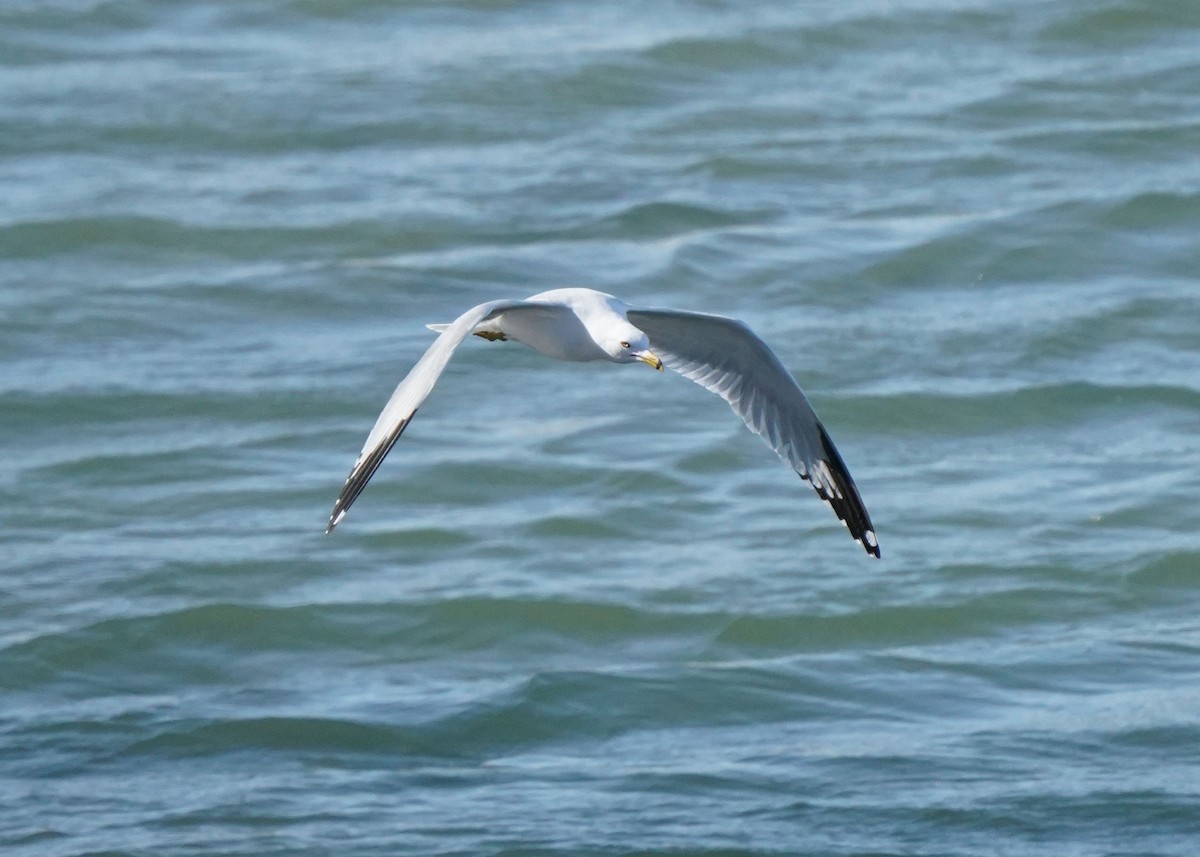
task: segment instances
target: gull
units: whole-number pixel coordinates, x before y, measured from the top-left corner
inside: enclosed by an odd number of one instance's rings
[[[643,363],[661,371],[664,365],[722,397],[743,420],[749,429],[760,437],[815,490],[871,556],[880,557],[879,544],[867,512],[848,469],[800,387],[772,350],[743,322],[724,316],[671,309],[633,307],[608,294],[585,288],[562,288],[541,293],[522,300],[495,300],[470,308],[451,323],[426,325],[440,335],[397,386],[373,426],[332,509],[325,534],[337,527],[433,388],[459,345],[471,334],[493,341],[514,340],[556,360],[580,362],[604,360],[616,363]]]

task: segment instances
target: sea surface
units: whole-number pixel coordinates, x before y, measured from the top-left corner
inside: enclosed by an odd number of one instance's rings
[[[854,855],[1195,857],[1200,841],[1200,3],[1158,0],[671,1],[2,0],[0,27],[0,849],[6,857],[272,855]],[[854,475],[879,534],[883,559],[870,559],[823,504],[713,395],[677,376],[636,366],[558,364],[514,343],[469,342],[335,535],[322,534],[333,501],[383,401],[444,323],[475,304],[570,285],[600,288],[635,304],[722,313],[746,320],[803,385]]]

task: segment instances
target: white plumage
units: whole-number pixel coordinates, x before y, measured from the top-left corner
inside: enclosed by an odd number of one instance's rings
[[[668,309],[631,308],[611,295],[588,289],[574,288],[545,292],[521,301],[492,301],[472,308],[447,325],[428,325],[441,333],[395,390],[372,428],[334,506],[325,532],[334,530],[433,388],[457,347],[472,333],[486,338],[517,340],[547,356],[566,361],[608,360],[619,363],[643,362],[660,369],[665,365],[725,399],[737,414],[827,502],[869,554],[879,557],[878,541],[855,484],[834,445],[797,383],[768,346],[740,321],[726,317]]]

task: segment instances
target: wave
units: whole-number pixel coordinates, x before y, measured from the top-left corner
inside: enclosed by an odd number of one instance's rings
[[[684,653],[699,667],[733,658],[771,659],[804,653],[886,650],[992,638],[1078,611],[1081,616],[1113,608],[1104,587],[1088,595],[1071,575],[1056,571],[1033,587],[1024,575],[996,569],[989,589],[925,604],[900,603],[865,606],[843,613],[786,611],[775,614],[652,609],[619,603],[557,599],[462,597],[426,602],[357,603],[343,602],[282,606],[212,603],[144,615],[114,618],[36,636],[0,649],[5,686],[29,688],[65,678],[86,682],[91,675],[118,681],[209,684],[232,680],[231,670],[257,670],[259,658],[285,654],[355,661],[368,651],[373,658],[412,664],[489,651],[496,659],[517,654],[523,659],[547,650],[566,655],[609,650],[617,662],[646,647]],[[1159,590],[1195,557],[1183,554],[1170,559],[1150,561],[1134,578],[1139,587]],[[261,563],[249,562],[219,570],[225,578],[252,573]],[[203,565],[169,572],[191,576],[218,573]],[[289,563],[278,563],[278,574],[288,575]],[[310,580],[320,572],[315,566],[305,573]],[[981,566],[970,572],[976,577],[986,576]]]
[[[1062,427],[1085,424],[1106,414],[1119,413],[1125,417],[1136,409],[1151,407],[1193,411],[1200,407],[1200,389],[1163,384],[1103,384],[1083,382],[1037,383],[1003,389],[945,394],[927,391],[908,391],[882,395],[856,395],[839,397],[824,408],[828,413],[837,415],[838,421],[869,427],[887,425],[889,433],[916,434],[925,437],[977,437],[982,434],[1001,434],[1032,426]]]

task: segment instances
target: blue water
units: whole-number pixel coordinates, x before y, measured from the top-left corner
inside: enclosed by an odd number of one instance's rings
[[[1200,59],[1200,5],[1139,0],[677,3],[444,2],[8,0],[0,9],[0,849],[18,857],[86,855],[1194,855],[1200,845]],[[432,338],[425,327],[494,297],[521,297],[568,284],[603,289],[633,303],[737,315],[762,334],[806,389],[856,479],[880,537],[883,559],[870,560],[829,511],[714,395],[646,366],[559,365],[513,343],[469,342],[335,536],[321,535],[331,504],[380,406]]]

